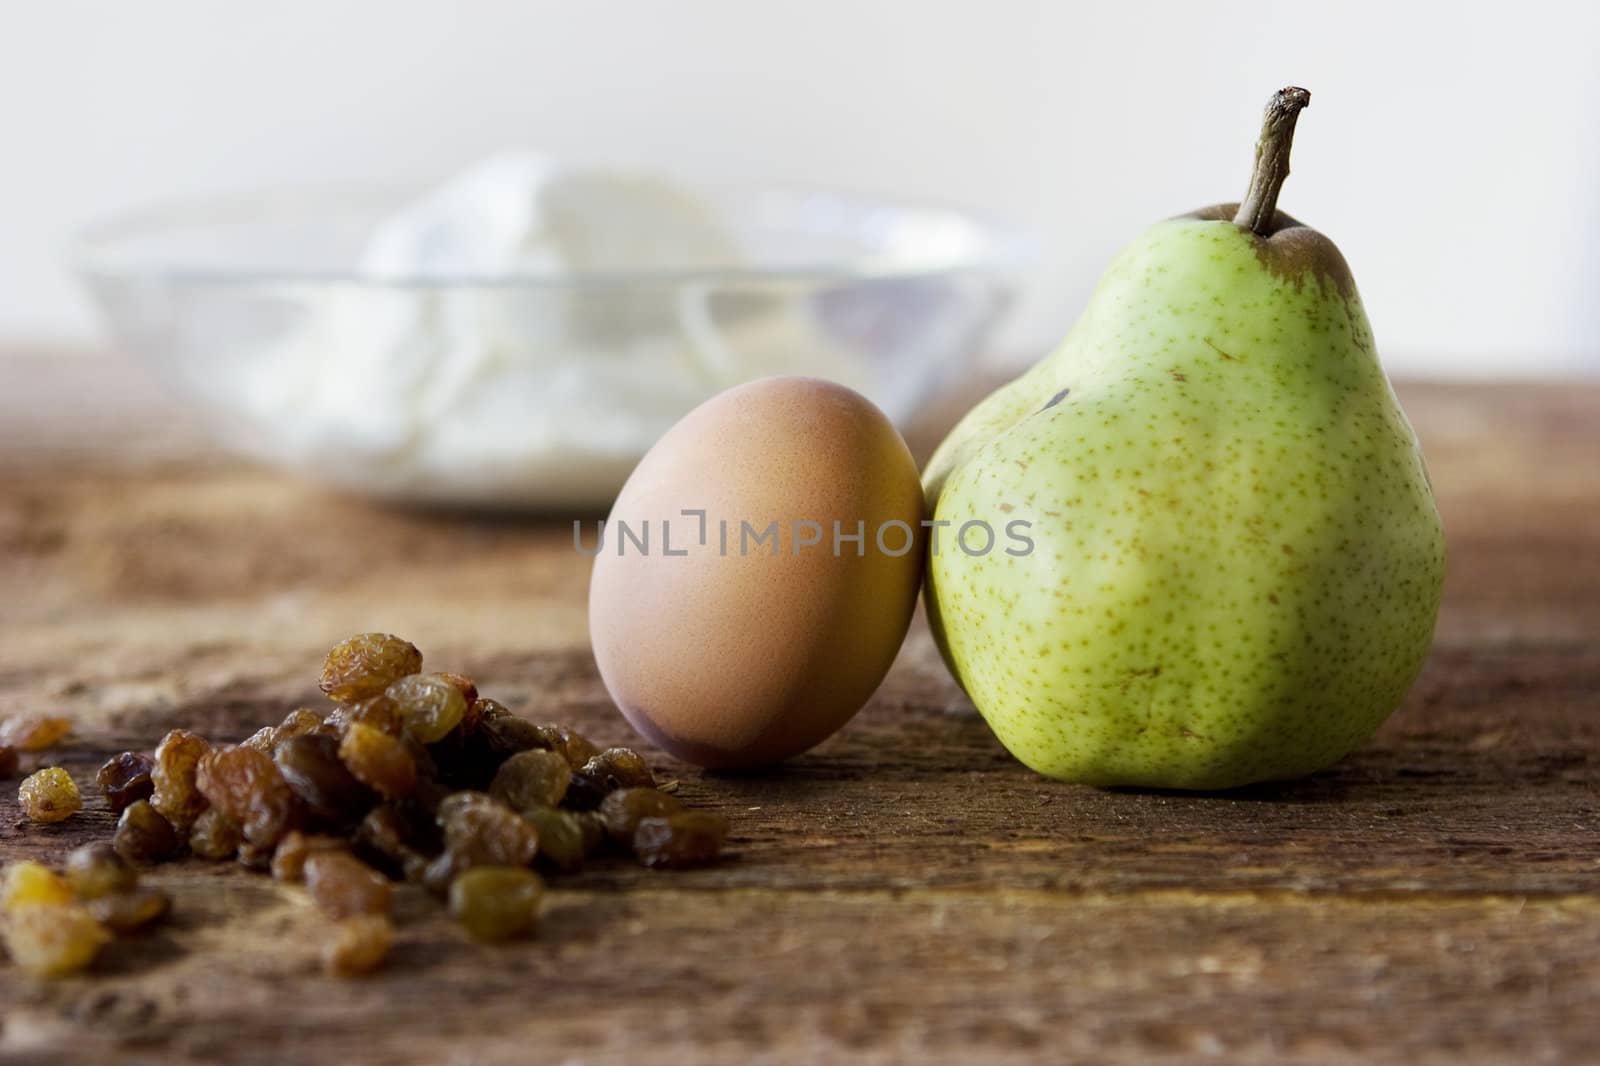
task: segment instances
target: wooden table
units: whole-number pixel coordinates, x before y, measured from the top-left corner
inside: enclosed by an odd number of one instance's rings
[[[1600,387],[1410,386],[1401,394],[1425,442],[1450,537],[1450,578],[1434,656],[1404,707],[1367,749],[1305,782],[1216,797],[1058,786],[1025,770],[998,746],[942,668],[920,621],[877,698],[842,734],[778,772],[712,777],[656,754],[653,765],[689,799],[734,819],[734,858],[703,872],[650,873],[617,859],[555,884],[539,940],[498,949],[472,945],[422,895],[401,895],[402,938],[385,973],[344,983],[320,976],[316,952],[327,927],[298,892],[228,863],[183,862],[150,876],[176,896],[175,915],[161,931],[113,945],[90,975],[39,985],[0,969],[4,1062],[500,1063],[1023,1062],[1555,1062],[1600,1056]],[[570,550],[570,526],[402,513],[343,499],[194,447],[195,432],[118,363],[14,358],[0,398],[0,711],[65,711],[78,725],[59,760],[85,783],[101,759],[179,726],[234,739],[311,697],[322,650],[354,630],[392,629],[532,718],[567,721],[605,742],[635,742],[600,687],[585,642],[586,563]],[[9,788],[0,806],[0,854],[51,859],[112,827],[100,803],[53,829],[18,823]]]

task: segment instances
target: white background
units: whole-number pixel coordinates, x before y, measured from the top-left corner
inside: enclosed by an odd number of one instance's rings
[[[1313,90],[1282,206],[1336,238],[1353,266],[1391,371],[1459,377],[1600,374],[1600,5],[1584,2],[1335,3],[1330,0],[1102,4],[866,0],[595,2],[280,0],[270,3],[0,0],[0,343],[83,345],[95,338],[95,321],[63,266],[66,238],[81,222],[153,199],[306,180],[444,174],[503,147],[906,193],[992,211],[1037,231],[1044,251],[1001,348],[1015,357],[1037,354],[1069,326],[1110,254],[1148,222],[1242,192],[1261,104],[1271,89],[1292,81]]]

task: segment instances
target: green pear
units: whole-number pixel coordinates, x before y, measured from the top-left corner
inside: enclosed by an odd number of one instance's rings
[[[933,629],[950,668],[1003,744],[1025,764],[1053,778],[1098,785],[1217,789],[1302,776],[1327,766],[1362,744],[1400,703],[1428,655],[1440,599],[1446,551],[1419,445],[1377,360],[1370,327],[1348,267],[1332,241],[1276,209],[1298,112],[1310,102],[1306,90],[1288,87],[1270,100],[1246,198],[1153,225],[1113,260],[1077,325],[1054,354],[971,410],[932,457],[923,482],[934,522],[926,596]]]

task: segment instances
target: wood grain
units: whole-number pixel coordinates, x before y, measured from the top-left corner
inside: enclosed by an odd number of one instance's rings
[[[1218,796],[1091,790],[1055,784],[1026,771],[1001,750],[946,674],[919,622],[881,692],[854,723],[815,752],[774,773],[711,776],[654,755],[688,800],[734,818],[734,856],[715,869],[664,875],[612,860],[556,884],[539,941],[496,949],[469,944],[424,896],[402,892],[402,938],[390,968],[367,981],[335,982],[319,975],[315,952],[327,928],[297,892],[229,864],[181,863],[152,875],[178,902],[162,931],[115,945],[88,976],[40,985],[0,969],[0,1061],[33,1062],[1137,1062],[1558,1062],[1600,1058],[1600,802],[1595,775],[1600,723],[1600,387],[1417,386],[1401,390],[1428,453],[1450,540],[1450,576],[1435,654],[1404,707],[1368,748],[1309,781]],[[58,758],[84,784],[100,760],[181,724],[218,738],[236,738],[312,696],[321,651],[353,630],[392,629],[531,717],[569,722],[604,742],[636,743],[600,688],[584,640],[585,567],[562,524],[381,510],[195,450],[196,432],[112,363],[24,360],[10,366],[19,388],[0,398],[0,712],[63,710],[78,726]],[[9,789],[0,798],[0,857],[54,857],[111,826],[99,805],[52,829],[19,823]]]

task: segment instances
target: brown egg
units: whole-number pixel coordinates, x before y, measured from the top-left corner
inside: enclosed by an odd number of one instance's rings
[[[809,378],[767,378],[728,390],[695,409],[663,436],[632,472],[598,539],[591,526],[579,545],[595,557],[589,600],[590,637],[602,677],[613,699],[640,734],[683,759],[713,768],[758,767],[807,751],[840,728],[876,690],[901,645],[914,607],[922,566],[922,495],[916,466],[902,438],[877,407],[844,386]]]

